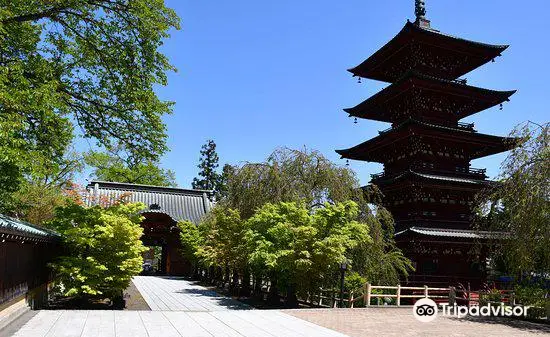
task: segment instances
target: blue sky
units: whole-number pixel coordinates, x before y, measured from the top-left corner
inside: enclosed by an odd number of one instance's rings
[[[388,84],[370,80],[358,84],[346,70],[364,60],[395,35],[408,19],[414,20],[414,0],[372,1],[357,0],[339,1],[310,0],[294,1],[287,0],[271,1],[244,0],[224,1],[166,0],[167,6],[175,9],[182,21],[182,30],[173,32],[162,49],[179,71],[169,74],[169,86],[157,88],[160,98],[176,102],[174,114],[165,118],[168,128],[170,152],[162,160],[162,165],[175,171],[179,186],[188,188],[196,173],[200,147],[208,139],[214,139],[218,146],[220,164],[262,161],[277,147],[285,146],[293,148],[306,147],[320,151],[332,161],[345,165],[334,150],[355,145],[374,136],[390,125],[363,119],[356,125],[341,109],[354,106]],[[512,45],[493,63],[489,63],[465,76],[469,84],[499,90],[519,89],[502,111],[495,107],[463,120],[475,123],[478,132],[505,135],[517,124],[527,120],[539,122],[548,121],[548,80],[550,76],[547,18],[550,6],[547,1],[448,0],[444,1],[427,0],[427,17],[435,28],[445,33],[488,43]],[[370,181],[370,174],[382,170],[379,164],[350,161],[350,167],[356,171],[362,184]],[[472,167],[486,167],[491,178],[497,175],[505,153],[473,161]]]

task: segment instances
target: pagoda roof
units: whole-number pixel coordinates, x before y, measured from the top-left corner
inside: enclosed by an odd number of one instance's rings
[[[409,71],[400,79],[353,108],[343,109],[351,116],[387,122],[393,121],[395,111],[404,111],[403,107],[408,104],[402,102],[414,102],[407,107],[416,113],[421,112],[424,105],[429,105],[423,109],[428,113],[437,113],[442,114],[446,112],[442,106],[440,112],[432,108],[439,102],[445,102],[452,117],[456,120],[463,118],[501,103],[508,100],[517,90],[505,91],[496,91],[467,85],[458,81],[438,78],[422,74],[415,71]],[[431,101],[423,104],[414,98],[419,97],[420,90],[423,98],[432,97]],[[438,116],[447,120],[448,116]]]
[[[435,237],[450,238],[473,239],[496,239],[509,238],[511,233],[496,231],[470,230],[464,229],[440,228],[433,228],[427,227],[413,226],[409,228],[399,232],[395,233],[395,236],[401,236],[409,234],[423,236]]]
[[[397,80],[410,70],[415,70],[438,77],[446,79],[455,79],[477,68],[498,56],[506,49],[509,45],[492,45],[464,39],[445,34],[433,29],[421,27],[408,21],[397,35],[367,59],[357,66],[348,70],[352,75],[388,82],[392,82]]]
[[[365,161],[379,162],[383,163],[385,155],[390,145],[398,141],[403,141],[408,142],[408,139],[413,136],[420,136],[433,138],[443,140],[449,140],[468,145],[468,147],[473,148],[470,158],[474,159],[506,151],[514,147],[520,139],[478,133],[474,131],[453,127],[443,126],[416,120],[410,118],[399,125],[387,131],[379,132],[379,135],[353,147],[336,151],[343,158]]]
[[[403,172],[385,179],[383,176],[376,180],[380,182],[387,183],[391,182],[407,177],[412,177],[421,179],[425,180],[438,181],[443,181],[448,182],[469,184],[478,185],[486,185],[491,183],[491,181],[483,179],[479,179],[462,177],[443,175],[433,174],[429,174],[417,172],[409,169]]]

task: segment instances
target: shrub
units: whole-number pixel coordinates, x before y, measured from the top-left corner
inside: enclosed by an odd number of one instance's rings
[[[65,254],[52,264],[58,280],[62,285],[64,296],[109,298],[113,299],[121,296],[123,290],[128,286],[132,276],[136,275],[141,271],[143,262],[141,253],[146,250],[140,239],[143,232],[140,224],[142,217],[137,213],[143,208],[143,204],[128,204],[118,203],[104,208],[100,206],[86,207],[73,203],[57,209],[54,220],[48,223],[49,227],[60,233],[63,237],[65,249]]]

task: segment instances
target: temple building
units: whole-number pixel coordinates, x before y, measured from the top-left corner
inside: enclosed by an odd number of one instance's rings
[[[516,139],[479,133],[472,123],[462,123],[461,119],[505,102],[515,91],[497,91],[469,85],[461,76],[499,57],[508,46],[481,43],[447,35],[433,28],[425,17],[424,1],[416,0],[416,22],[408,21],[397,35],[362,63],[349,70],[355,77],[390,82],[386,88],[352,108],[344,109],[351,117],[368,119],[391,123],[391,127],[379,133],[376,137],[350,148],[336,151],[343,158],[384,164],[384,173],[372,175],[372,183],[378,185],[384,196],[384,205],[393,214],[396,224],[396,241],[407,257],[412,260],[416,270],[408,279],[408,283],[417,284],[451,285],[468,282],[477,287],[485,277],[484,249],[471,249],[497,234],[472,229],[474,199],[477,193],[492,183],[487,178],[485,169],[472,168],[469,161],[508,150],[518,144]]]
[[[145,218],[141,224],[144,231],[141,241],[150,250],[144,253],[144,272],[163,275],[191,275],[193,266],[181,255],[180,231],[177,223],[181,221],[189,221],[197,225],[203,216],[209,212],[213,206],[213,191],[155,186],[114,182],[92,181],[87,187],[88,194],[87,201],[88,205],[93,205],[99,203],[108,203],[121,198],[129,202],[142,202],[146,208],[140,214]]]

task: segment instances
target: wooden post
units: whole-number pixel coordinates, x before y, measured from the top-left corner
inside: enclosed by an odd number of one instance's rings
[[[332,308],[336,308],[337,307],[336,292],[335,290],[332,290]]]
[[[399,283],[397,286],[397,306],[400,306],[401,296],[401,286]]]
[[[364,296],[365,306],[370,306],[371,294],[371,285],[370,283],[366,283],[365,288]]]
[[[350,295],[348,305],[348,307],[353,308],[354,306],[354,292],[352,291],[350,291]]]
[[[319,302],[318,300],[319,306],[322,306],[322,292],[320,289],[319,294]]]
[[[449,305],[452,306],[456,303],[456,291],[454,286],[452,286],[448,289],[450,289],[449,294]]]
[[[428,298],[428,287],[426,284],[424,287],[424,297],[427,298]]]

